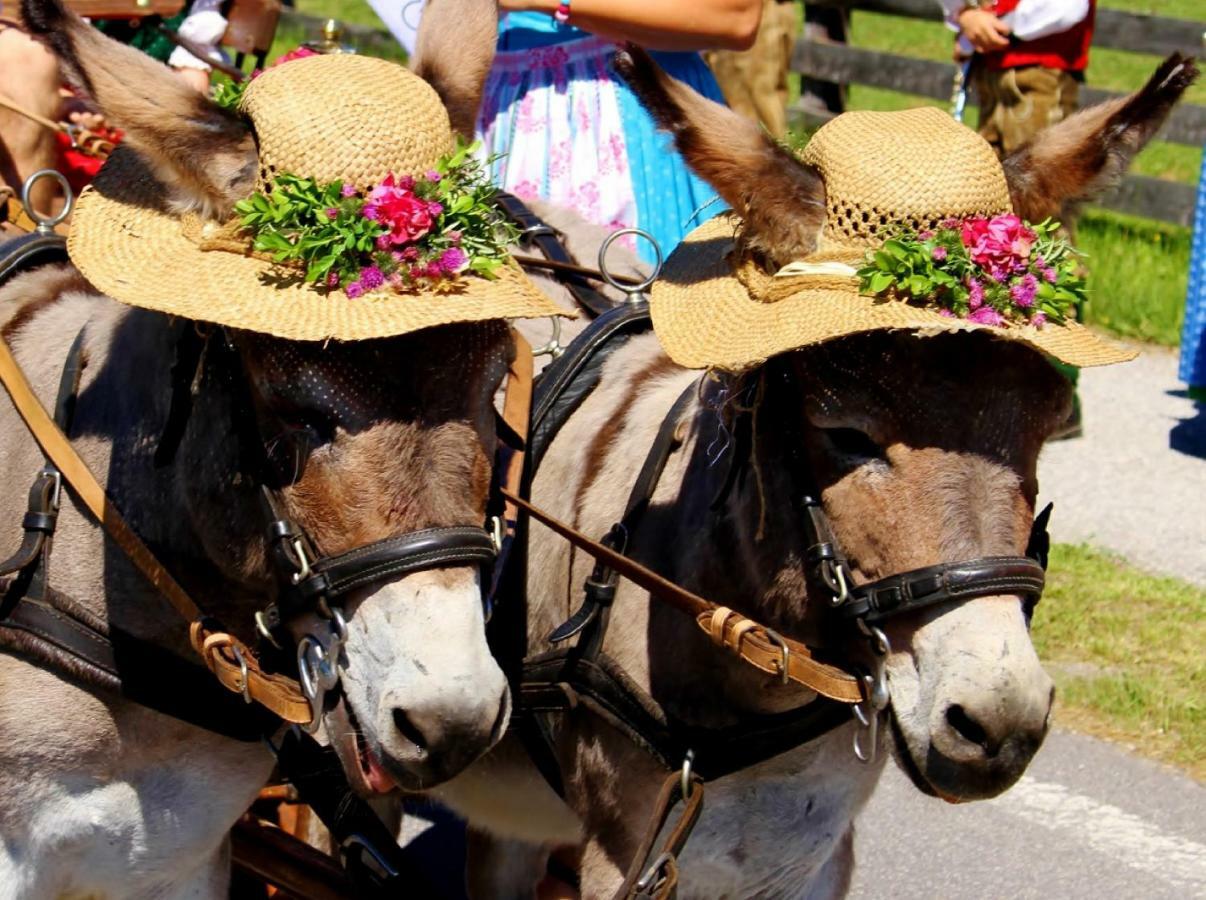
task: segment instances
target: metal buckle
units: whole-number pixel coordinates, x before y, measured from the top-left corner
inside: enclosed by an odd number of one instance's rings
[[[62,476],[59,470],[50,466],[46,466],[41,470],[41,475],[49,477],[53,480],[54,486],[53,493],[50,502],[51,511],[57,512],[60,508],[62,485]]]
[[[333,607],[329,625],[331,636],[328,646],[312,634],[305,634],[297,646],[297,664],[300,684],[303,692],[310,704],[312,716],[311,721],[303,727],[309,733],[314,733],[322,723],[326,693],[339,684],[338,658],[347,637],[347,625],[339,607]]]
[[[390,879],[398,877],[398,872],[390,865],[376,848],[361,833],[353,833],[344,840],[340,847],[340,860],[345,870],[349,869],[350,849],[357,849],[356,860],[379,884],[383,885]]]
[[[565,352],[565,348],[560,342],[562,330],[561,317],[554,316],[550,318],[553,331],[551,337],[547,342],[531,351],[534,358],[546,355],[555,360]]]
[[[241,690],[242,696],[246,704],[251,705],[253,702],[249,689],[249,671],[246,659],[237,644],[231,643],[230,647],[232,652],[240,667],[241,683]]]
[[[649,895],[660,883],[665,876],[664,869],[674,857],[670,852],[664,852],[659,855],[636,883],[634,887],[638,895]]]
[[[558,232],[546,223],[542,222],[538,222],[524,228],[519,234],[517,239],[519,244],[525,248],[529,247],[536,238],[544,236],[558,237]]]
[[[790,650],[784,638],[775,631],[769,628],[764,628],[767,639],[773,644],[779,647],[781,656],[779,663],[779,675],[781,684],[785,686],[789,684],[789,670]]]
[[[877,754],[879,714],[890,704],[890,694],[886,679],[886,661],[891,649],[889,640],[879,628],[868,625],[860,618],[858,626],[870,639],[869,643],[872,651],[872,672],[863,674],[860,679],[860,688],[864,699],[852,708],[858,725],[853,736],[853,751],[858,761],[869,764],[875,760]]]

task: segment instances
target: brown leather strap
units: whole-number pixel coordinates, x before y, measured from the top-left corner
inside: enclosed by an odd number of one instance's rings
[[[678,882],[678,859],[702,811],[704,799],[704,782],[696,775],[685,778],[690,795],[683,799],[683,772],[673,771],[664,780],[647,823],[645,832],[627,872],[625,881],[617,896],[618,900],[669,900],[675,896]],[[668,819],[671,811],[680,800],[684,800],[683,809],[656,859],[650,862],[649,858],[655,841]]]
[[[516,449],[510,454],[502,481],[505,490],[515,494],[519,494],[532,404],[534,373],[534,361],[531,346],[522,335],[512,329],[515,346],[515,358],[510,365],[502,412],[503,421],[524,443],[524,449]],[[518,517],[518,507],[508,500],[505,509],[506,528],[509,534],[513,529],[511,525]]]
[[[65,481],[110,537],[151,583],[192,626],[190,638],[205,663],[228,689],[241,693],[251,702],[259,702],[289,722],[306,723],[311,721],[310,707],[297,682],[279,675],[269,675],[260,670],[253,653],[234,636],[208,630],[201,622],[204,614],[167,570],[157,560],[107,496],[100,484],[68,439],[56,425],[37,398],[6,343],[0,339],[0,378],[16,409],[49,461],[59,469]]]
[[[804,644],[781,636],[761,625],[692,593],[628,557],[596,541],[538,508],[509,490],[503,490],[504,497],[577,547],[650,593],[652,597],[696,619],[700,627],[718,644],[762,671],[783,676],[783,663],[786,658],[786,678],[834,700],[854,704],[863,700],[858,680],[853,674],[816,660]],[[717,613],[723,610],[724,614],[717,620]],[[731,636],[739,628],[737,639]]]

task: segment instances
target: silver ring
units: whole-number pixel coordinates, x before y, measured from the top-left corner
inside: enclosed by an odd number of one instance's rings
[[[653,284],[659,276],[663,266],[664,259],[660,246],[655,238],[648,232],[638,228],[623,228],[609,234],[601,244],[598,255],[598,269],[603,280],[612,287],[628,295],[630,300],[641,294]],[[610,272],[606,263],[606,257],[609,249],[617,238],[627,235],[632,235],[644,238],[652,245],[656,258],[653,270],[647,278],[635,285],[621,283]]]
[[[684,802],[691,796],[691,781],[692,767],[694,756],[694,751],[689,749],[686,754],[682,765],[680,787],[682,798]]]
[[[22,204],[26,213],[36,224],[38,233],[51,233],[54,227],[67,218],[73,208],[74,202],[74,194],[66,177],[56,170],[47,168],[39,170],[31,174],[25,181],[22,188],[21,197]],[[44,218],[34,209],[30,199],[30,194],[33,186],[43,177],[50,177],[57,181],[64,191],[65,201],[63,208],[56,216]]]

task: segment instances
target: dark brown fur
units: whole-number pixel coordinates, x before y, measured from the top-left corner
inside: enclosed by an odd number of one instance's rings
[[[1158,67],[1144,87],[1130,96],[1091,107],[1039,133],[1031,143],[1007,157],[1004,165],[1016,213],[1026,220],[1037,222],[1049,217],[1067,219],[1079,205],[1100,195],[1119,181],[1130,162],[1165,121],[1175,103],[1200,74],[1194,60],[1174,53]]]
[[[815,248],[825,217],[825,188],[816,170],[800,163],[788,150],[774,141],[757,124],[708,99],[665,74],[645,51],[631,45],[617,55],[615,66],[662,129],[671,133],[680,152],[694,171],[716,189],[721,198],[744,218],[744,238],[749,250],[762,256],[772,268],[809,255]]]

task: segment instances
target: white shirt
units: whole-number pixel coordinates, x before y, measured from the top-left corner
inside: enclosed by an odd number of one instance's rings
[[[1090,6],[1089,0],[1021,0],[1014,10],[1000,17],[1010,27],[1012,32],[1019,40],[1028,41],[1067,31],[1088,17]],[[938,0],[944,11],[946,24],[952,31],[959,32],[957,16],[968,5],[962,0]],[[975,51],[962,35],[959,41],[960,54],[969,56]]]

